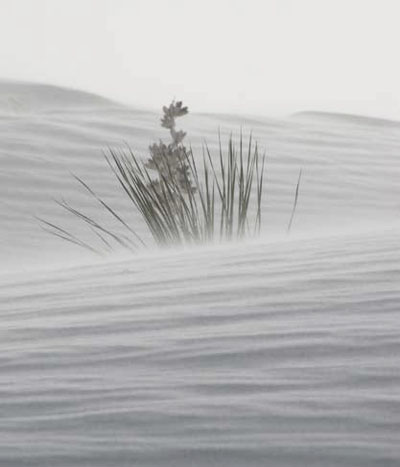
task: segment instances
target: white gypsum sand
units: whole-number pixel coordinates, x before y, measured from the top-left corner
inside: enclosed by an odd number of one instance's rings
[[[267,152],[262,235],[258,240],[180,250],[141,250],[136,256],[119,250],[101,259],[42,232],[34,215],[64,225],[91,241],[93,233],[53,202],[62,197],[112,228],[120,228],[71,176],[70,171],[84,179],[148,239],[145,227],[106,166],[101,150],[125,141],[145,159],[149,143],[165,137],[156,113],[131,109],[96,96],[49,86],[4,82],[0,84],[0,252],[1,372],[0,465],[9,466],[210,466],[396,466],[400,461],[399,435],[400,417],[400,221],[400,123],[340,115],[305,113],[279,120],[227,115],[187,115],[184,128],[199,155],[204,137],[217,158],[218,126],[226,139],[230,132],[249,131]],[[300,168],[303,173],[298,202],[290,236],[286,234]]]

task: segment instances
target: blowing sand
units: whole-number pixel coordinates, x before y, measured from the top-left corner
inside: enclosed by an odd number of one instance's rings
[[[133,110],[99,97],[71,90],[27,84],[2,82],[0,86],[0,330],[1,334],[0,373],[0,466],[176,466],[398,466],[400,462],[400,123],[330,114],[304,113],[283,120],[190,114],[182,124],[196,150],[205,137],[216,155],[218,126],[224,134],[251,130],[268,155],[262,237],[252,241],[180,250],[147,250],[134,255],[119,251],[99,259],[42,232],[34,215],[54,221],[95,242],[91,232],[57,206],[52,198],[64,198],[110,226],[115,224],[69,175],[71,171],[89,183],[146,237],[144,226],[112,177],[102,155],[103,148],[126,142],[145,157],[149,143],[165,137],[155,113]],[[299,169],[303,170],[298,207],[290,236],[286,234]]]

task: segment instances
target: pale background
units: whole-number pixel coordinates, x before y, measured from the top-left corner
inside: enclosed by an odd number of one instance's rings
[[[396,0],[167,0],[0,0],[0,77],[56,84],[92,91],[140,107],[155,108],[175,97],[184,99],[194,111],[223,111],[271,115],[309,109],[359,113],[398,119],[400,115],[400,62],[398,58],[400,3]]]

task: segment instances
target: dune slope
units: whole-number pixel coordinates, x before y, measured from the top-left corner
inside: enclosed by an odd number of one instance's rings
[[[218,466],[397,466],[400,461],[400,318],[399,125],[340,115],[303,114],[283,121],[193,114],[181,122],[196,150],[205,136],[215,150],[218,125],[225,135],[243,125],[267,148],[268,158],[263,237],[255,241],[180,250],[159,251],[154,248],[134,255],[117,250],[107,258],[95,258],[42,232],[34,215],[65,225],[92,241],[92,233],[65,214],[51,198],[64,197],[110,225],[101,208],[76,185],[70,170],[88,181],[146,237],[145,228],[108,172],[102,156],[102,148],[126,141],[145,157],[148,144],[165,135],[158,125],[158,116],[66,89],[55,92],[28,83],[12,85],[12,97],[21,103],[17,111],[1,104],[10,94],[10,82],[0,87],[0,186],[0,292],[1,372],[0,465],[9,466]],[[292,236],[285,235],[299,169],[304,173]],[[22,105],[30,94],[29,105]]]

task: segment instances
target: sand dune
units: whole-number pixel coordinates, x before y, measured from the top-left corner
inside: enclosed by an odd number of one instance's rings
[[[253,133],[268,155],[263,237],[252,241],[180,250],[144,250],[135,255],[117,250],[106,258],[93,257],[42,232],[34,215],[65,225],[92,242],[93,234],[60,209],[52,198],[65,198],[95,217],[113,225],[100,208],[73,180],[70,171],[85,179],[146,237],[145,229],[107,169],[102,152],[107,146],[127,143],[146,158],[148,143],[165,136],[154,113],[135,110],[96,96],[72,90],[21,83],[0,82],[0,248],[1,374],[0,465],[9,466],[261,466],[397,466],[400,461],[400,333],[399,329],[400,273],[400,124],[343,115],[308,113],[283,120],[192,114],[181,121],[195,150],[199,150],[204,137],[215,150],[219,125],[224,136],[242,128]],[[299,169],[304,173],[292,235],[285,235]]]

